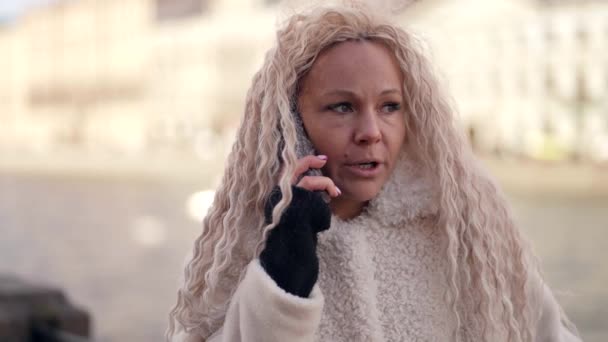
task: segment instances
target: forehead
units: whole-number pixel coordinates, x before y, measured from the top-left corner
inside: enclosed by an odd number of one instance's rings
[[[329,88],[344,88],[349,89],[361,87],[370,88],[384,88],[389,87],[401,89],[403,77],[399,64],[393,52],[384,43],[368,40],[348,41],[339,43],[321,52],[308,73],[304,78],[304,91],[309,90],[314,92]]]

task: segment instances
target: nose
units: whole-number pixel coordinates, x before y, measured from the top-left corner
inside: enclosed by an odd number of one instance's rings
[[[374,110],[368,110],[359,114],[356,127],[355,136],[355,140],[357,144],[373,144],[378,142],[382,139],[382,134],[380,128],[377,115]]]

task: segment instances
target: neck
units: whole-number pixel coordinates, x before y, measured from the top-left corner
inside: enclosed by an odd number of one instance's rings
[[[359,215],[362,211],[366,203],[345,198],[336,198],[332,199],[329,205],[333,214],[339,217],[340,219],[345,220],[351,219]]]

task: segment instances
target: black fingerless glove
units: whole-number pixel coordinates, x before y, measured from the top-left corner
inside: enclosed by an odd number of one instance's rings
[[[331,212],[329,207],[324,201],[320,193],[309,191],[300,187],[292,186],[293,197],[292,201],[281,217],[279,224],[269,232],[265,248],[260,255],[260,261],[262,266],[272,279],[285,291],[301,297],[309,297],[313,287],[317,280],[319,268],[316,252],[317,238],[317,233],[329,229],[331,220]],[[282,197],[279,187],[275,187],[265,207],[265,216],[267,225],[272,219],[272,210]]]

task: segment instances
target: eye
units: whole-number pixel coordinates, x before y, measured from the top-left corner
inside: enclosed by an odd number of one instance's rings
[[[352,106],[350,103],[346,102],[339,102],[341,103],[333,104],[328,106],[328,109],[339,113],[345,113],[352,112],[353,110]]]
[[[397,111],[399,111],[401,108],[401,104],[396,102],[388,102],[390,103],[385,103],[382,108],[382,111],[385,113],[391,113]]]

